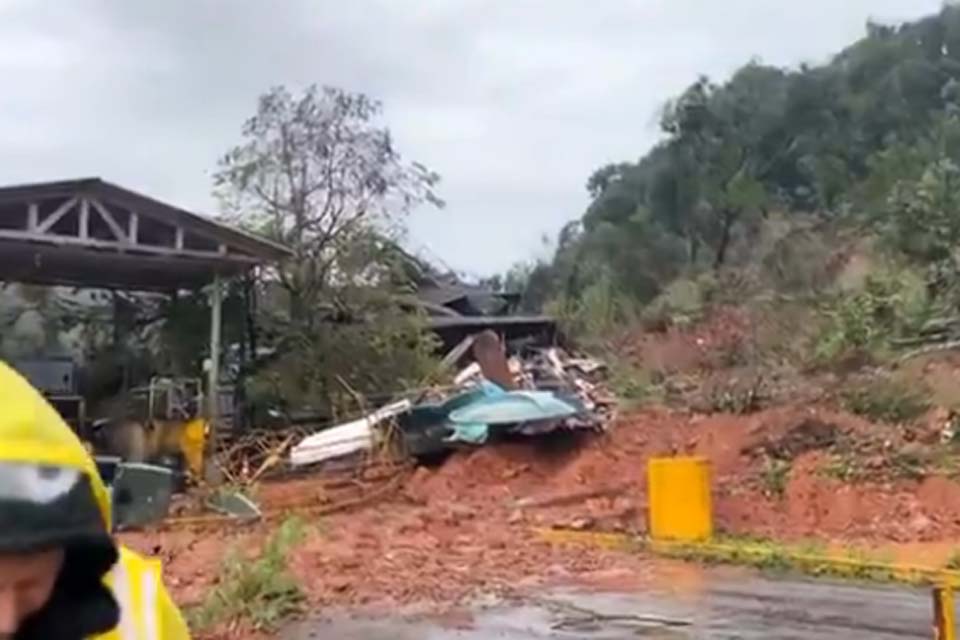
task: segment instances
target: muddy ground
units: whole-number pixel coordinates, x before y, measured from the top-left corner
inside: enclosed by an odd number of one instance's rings
[[[505,443],[457,453],[436,468],[419,467],[387,482],[342,481],[316,476],[263,484],[256,496],[266,509],[299,513],[308,524],[306,540],[292,554],[289,564],[305,589],[312,611],[333,607],[375,611],[422,603],[445,611],[478,594],[516,596],[537,586],[573,584],[608,589],[625,588],[644,577],[649,565],[643,557],[615,551],[549,546],[535,534],[534,528],[559,526],[598,531],[643,532],[645,528],[646,460],[657,455],[696,454],[710,459],[713,472],[715,524],[722,533],[871,546],[907,542],[939,543],[938,562],[945,562],[960,534],[960,485],[953,479],[952,452],[921,443],[934,437],[940,417],[931,415],[929,428],[911,431],[869,424],[853,416],[824,408],[786,407],[743,416],[701,416],[661,409],[640,411],[620,418],[604,436],[554,438]],[[177,600],[186,607],[200,603],[214,585],[226,551],[237,548],[255,555],[272,526],[225,527],[203,523],[172,525],[160,530],[123,534],[127,545],[163,557],[167,580]],[[351,482],[360,493],[374,493],[372,501],[345,512],[319,515]],[[901,459],[904,446],[912,451],[909,465]]]

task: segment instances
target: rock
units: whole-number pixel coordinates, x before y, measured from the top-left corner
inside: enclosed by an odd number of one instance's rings
[[[920,461],[929,458],[929,448],[921,443],[915,442],[909,442],[901,447],[899,452],[901,456]]]
[[[330,581],[330,587],[334,592],[342,593],[351,589],[352,587],[352,582],[349,578],[343,577],[333,577]]]
[[[525,518],[524,513],[518,509],[511,513],[508,519],[508,523],[513,525],[522,523]]]
[[[584,531],[594,528],[595,522],[591,517],[580,517],[570,521],[569,528],[576,531]]]
[[[503,480],[508,480],[513,479],[529,471],[530,466],[526,464],[504,471],[501,476]]]
[[[449,510],[450,514],[462,520],[469,520],[476,517],[476,510],[468,506],[456,504],[451,506]]]
[[[916,534],[922,534],[931,528],[934,523],[930,518],[923,514],[917,514],[910,522],[909,526],[910,530]]]

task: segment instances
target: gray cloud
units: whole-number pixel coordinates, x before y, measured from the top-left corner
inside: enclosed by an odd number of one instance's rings
[[[410,219],[410,245],[425,248],[452,266],[480,273],[498,270],[543,251],[540,238],[581,213],[587,201],[583,186],[590,172],[603,163],[637,157],[656,140],[656,116],[662,104],[703,72],[721,78],[754,56],[774,65],[821,61],[862,34],[866,19],[899,20],[937,11],[941,0],[811,0],[801,3],[777,3],[766,0],[624,0],[594,3],[577,0],[435,0],[401,1],[264,0],[135,2],[124,0],[76,0],[60,3],[8,0],[0,6],[0,70],[8,90],[0,104],[0,169],[6,182],[98,175],[199,211],[212,211],[211,178],[218,157],[238,139],[240,126],[254,108],[256,96],[272,84],[332,84],[369,93],[385,101],[385,118],[406,156],[424,162],[444,175],[442,194],[450,204],[444,212],[418,211]]]

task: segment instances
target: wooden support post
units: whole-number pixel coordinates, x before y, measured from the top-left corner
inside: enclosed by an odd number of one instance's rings
[[[129,219],[128,236],[130,244],[136,245],[139,241],[139,218],[138,213],[132,212]]]
[[[89,224],[90,204],[87,198],[84,197],[80,199],[79,226],[79,238],[84,239],[84,240],[89,238]]]
[[[947,586],[933,588],[934,622],[934,640],[957,640],[956,629],[955,610],[955,606],[952,587]]]
[[[206,460],[213,462],[218,444],[217,441],[219,421],[219,383],[222,319],[222,283],[218,274],[214,279],[210,298],[211,310],[210,354],[208,374],[207,395],[207,419],[209,428],[206,447]]]

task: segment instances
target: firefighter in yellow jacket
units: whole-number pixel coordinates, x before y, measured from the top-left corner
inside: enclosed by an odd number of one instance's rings
[[[142,557],[118,545],[112,538],[109,496],[92,459],[76,435],[36,390],[4,363],[0,362],[0,640],[84,640],[90,638],[108,640],[187,640],[190,636],[182,617],[163,585],[159,563]]]

